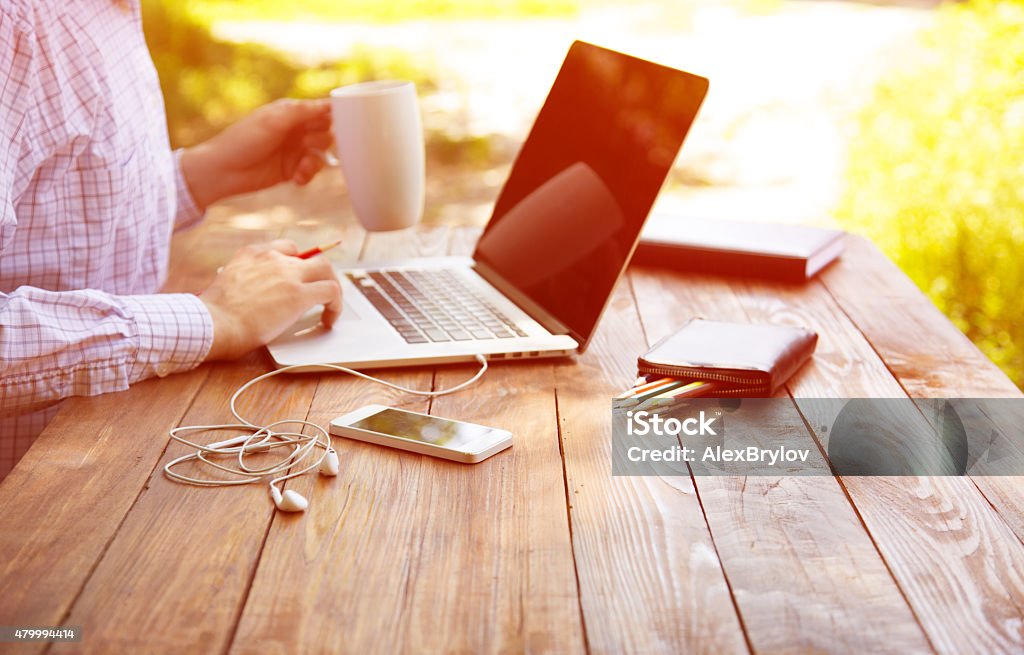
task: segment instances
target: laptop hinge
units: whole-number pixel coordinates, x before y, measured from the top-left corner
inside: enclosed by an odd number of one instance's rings
[[[472,267],[478,274],[552,334],[559,335],[571,335],[578,343],[582,343],[577,335],[573,334],[571,330],[540,305],[531,299],[485,264],[475,260]]]

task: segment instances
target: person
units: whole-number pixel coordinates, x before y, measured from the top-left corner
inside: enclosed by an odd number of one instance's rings
[[[226,264],[211,285],[199,295],[158,293],[166,277],[171,232],[197,225],[207,207],[221,199],[288,181],[304,186],[322,167],[323,152],[331,143],[329,105],[324,101],[282,100],[263,107],[205,143],[171,152],[159,82],[143,37],[138,0],[6,0],[0,4],[0,166],[0,480],[6,475],[52,416],[61,398],[115,392],[143,379],[186,371],[205,361],[235,358],[273,339],[309,309],[323,304],[323,322],[330,328],[341,310],[341,288],[326,258],[296,259],[296,244],[284,240],[242,249]]]

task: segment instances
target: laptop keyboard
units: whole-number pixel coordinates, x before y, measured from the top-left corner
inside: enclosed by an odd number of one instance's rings
[[[513,322],[471,287],[463,282],[454,271],[446,269],[383,269],[363,272],[351,272],[346,275],[362,293],[408,343],[416,344],[421,343],[501,339],[527,336]]]

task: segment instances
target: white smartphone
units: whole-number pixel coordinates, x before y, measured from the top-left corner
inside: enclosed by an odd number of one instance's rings
[[[332,435],[353,439],[464,463],[477,463],[511,446],[513,436],[507,431],[465,422],[452,420],[380,405],[369,405],[332,420],[330,430]]]

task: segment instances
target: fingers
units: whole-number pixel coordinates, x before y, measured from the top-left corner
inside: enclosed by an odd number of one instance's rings
[[[316,116],[329,114],[331,106],[331,101],[327,98],[317,98],[315,99],[304,100],[298,101],[304,106],[305,110],[312,116]]]
[[[307,297],[310,304],[322,304],[324,308],[322,318],[323,324],[329,328],[335,323],[342,310],[341,288],[333,267],[325,257],[316,257],[309,260],[303,261],[303,288],[308,295]]]
[[[304,123],[304,127],[307,132],[321,132],[328,131],[332,125],[332,115],[328,112],[322,115],[318,115],[308,120]]]
[[[330,147],[333,143],[333,138],[332,133],[328,130],[321,130],[317,131],[309,131],[302,139],[303,146],[308,150],[314,150],[323,151]]]
[[[332,145],[330,104],[328,99],[307,100],[283,99],[267,105],[268,119],[273,126],[273,131],[280,135],[285,151],[282,160],[282,180],[290,180],[300,186],[307,185],[325,165],[324,151]]]
[[[301,186],[307,184],[326,164],[326,157],[324,153],[333,143],[333,137],[330,131],[313,131],[304,135],[301,142],[304,152],[300,156],[290,177],[293,182]]]
[[[287,132],[300,126],[305,127],[309,123],[323,126],[316,128],[321,130],[330,125],[330,104],[327,99],[301,100],[286,98],[274,102],[267,106],[267,116],[273,123],[276,129],[282,132]]]
[[[299,160],[291,176],[291,180],[297,185],[302,186],[309,183],[320,170],[324,168],[326,162],[323,154],[319,151],[312,151],[317,154],[307,154],[302,156]]]
[[[328,328],[332,327],[340,315],[343,307],[341,289],[340,284],[335,280],[320,280],[303,285],[304,295],[309,305],[319,304],[324,306],[322,317],[323,324]]]
[[[333,267],[326,257],[317,256],[306,260],[298,260],[302,262],[302,282],[307,283],[325,280],[337,282],[337,277]]]

